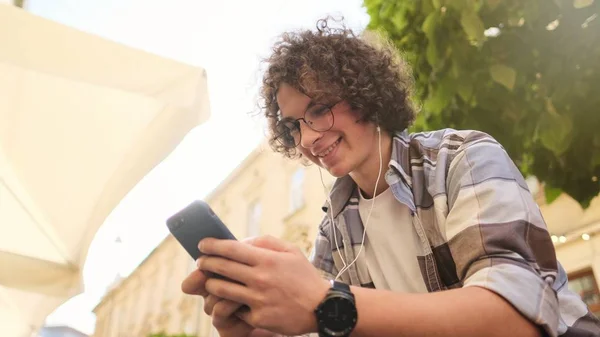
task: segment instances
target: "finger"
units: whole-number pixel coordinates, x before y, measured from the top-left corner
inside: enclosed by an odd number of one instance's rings
[[[235,315],[236,311],[243,310],[239,308],[248,308],[245,305],[231,301],[222,299],[215,306],[213,310],[212,319],[213,326],[218,329],[222,328],[226,328],[227,330],[231,331],[233,335],[245,336],[250,328],[249,326],[244,326],[239,318]],[[233,334],[232,327],[235,332],[236,329],[239,333]]]
[[[198,262],[198,266],[202,271],[215,273],[245,284],[252,278],[253,272],[252,267],[245,264],[230,260],[217,256],[207,256],[205,255],[200,258]]]
[[[252,237],[247,237],[240,240],[240,242],[248,244],[250,244],[259,237],[255,236],[250,236]]]
[[[205,284],[206,291],[210,294],[217,296],[221,298],[244,304],[251,306],[251,303],[255,303],[255,295],[250,289],[243,285],[220,279],[214,278],[209,278]]]
[[[250,308],[245,306],[241,308],[235,312],[235,316],[237,317],[248,324],[255,327],[257,326],[257,321],[256,316],[254,313],[255,311],[250,310]]]
[[[236,240],[222,240],[211,238],[205,238],[199,244],[199,248],[202,253],[208,255],[217,255],[235,261],[249,265],[256,265],[260,260],[262,254],[261,250],[255,247]]]
[[[242,308],[248,308],[243,304],[224,299],[220,299],[213,307],[212,316],[216,318],[220,318],[221,317],[226,318],[231,316],[235,313]]]
[[[269,235],[257,237],[249,241],[248,243],[256,247],[269,250],[283,252],[291,252],[295,247],[283,240],[274,237]]]
[[[185,278],[181,285],[181,288],[184,293],[192,295],[197,295],[204,296],[208,295],[205,289],[205,284],[207,277],[202,271],[198,270],[194,270]]]
[[[213,310],[215,306],[219,301],[223,301],[223,299],[222,299],[217,296],[209,294],[205,299],[204,302],[204,311],[207,315],[212,316]]]

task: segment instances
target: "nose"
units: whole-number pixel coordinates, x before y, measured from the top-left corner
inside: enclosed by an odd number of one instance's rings
[[[300,146],[301,146],[306,149],[309,149],[313,147],[317,140],[321,138],[322,134],[322,133],[314,130],[309,127],[303,122],[301,122],[300,125],[301,138],[300,142]]]

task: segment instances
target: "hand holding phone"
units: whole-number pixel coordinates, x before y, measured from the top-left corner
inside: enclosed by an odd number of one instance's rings
[[[214,212],[206,202],[197,200],[186,207],[166,220],[169,231],[195,261],[203,254],[198,250],[198,245],[200,241],[206,238],[210,238],[236,240],[236,238]],[[220,275],[214,274],[208,276],[226,279]]]

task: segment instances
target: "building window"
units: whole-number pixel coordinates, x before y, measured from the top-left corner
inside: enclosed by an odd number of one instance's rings
[[[171,264],[169,268],[168,272],[165,273],[165,288],[164,301],[169,302],[173,300],[177,295],[177,287],[173,287],[172,285],[177,282],[175,277],[176,271],[175,266]]]
[[[580,295],[583,300],[589,308],[591,312],[600,317],[600,292],[592,269],[587,269],[570,275],[569,276],[569,289]]]
[[[229,212],[229,207],[227,202],[225,201],[227,200],[222,200],[220,204],[220,208],[219,217],[222,219],[228,216]]]
[[[290,196],[290,211],[294,212],[298,210],[304,206],[304,198],[303,187],[305,170],[302,168],[298,168],[295,172],[292,177],[291,183]]]
[[[247,235],[249,237],[258,236],[260,233],[260,219],[262,211],[260,201],[256,200],[249,204],[248,211]]]
[[[192,316],[193,315],[188,315],[182,319],[183,323],[183,330],[185,334],[191,336],[195,335],[194,336],[198,334],[197,327],[197,325],[195,321]]]

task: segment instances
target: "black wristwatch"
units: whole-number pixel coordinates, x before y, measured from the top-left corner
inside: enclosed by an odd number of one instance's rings
[[[355,302],[355,298],[351,291],[349,286],[343,283],[335,281],[331,281],[332,285],[324,299],[315,310],[316,319],[320,337],[345,337],[350,335],[356,325],[358,316]]]

